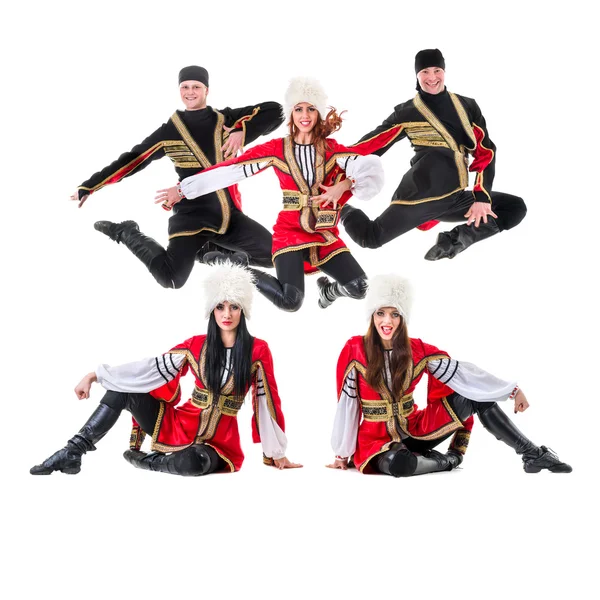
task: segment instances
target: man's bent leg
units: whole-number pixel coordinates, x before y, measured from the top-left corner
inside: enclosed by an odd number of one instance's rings
[[[436,219],[447,208],[447,199],[408,205],[400,204],[392,204],[378,217],[372,222],[362,210],[346,204],[341,213],[341,221],[350,238],[361,247],[372,248],[378,248],[403,234],[428,221]]]

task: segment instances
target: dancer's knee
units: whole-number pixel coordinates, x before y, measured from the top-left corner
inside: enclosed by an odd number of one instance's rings
[[[527,212],[527,207],[523,199],[519,197],[514,197],[510,205],[510,210],[504,210],[497,212],[498,216],[498,225],[501,230],[508,230],[520,224],[525,217]]]
[[[395,477],[407,477],[413,475],[416,470],[418,462],[417,457],[411,452],[405,449],[397,452],[390,464],[389,469],[391,474]]]
[[[356,299],[363,299],[366,295],[368,286],[367,277],[365,276],[361,276],[349,282],[342,286],[344,291],[344,295],[351,298]]]
[[[128,394],[124,392],[111,391],[107,391],[101,400],[100,403],[110,407],[111,408],[118,411],[121,411],[127,408],[128,404]]]
[[[301,308],[304,298],[304,292],[296,287],[289,284],[283,284],[283,291],[280,308],[285,311],[290,312],[296,312]]]

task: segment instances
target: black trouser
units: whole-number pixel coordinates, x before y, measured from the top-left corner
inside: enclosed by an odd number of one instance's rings
[[[165,287],[181,288],[189,277],[193,268],[196,255],[207,241],[226,249],[236,251],[240,250],[248,254],[250,265],[268,268],[272,268],[272,234],[264,227],[237,209],[232,208],[228,230],[223,235],[205,231],[195,235],[173,237],[169,242],[164,254],[160,254],[153,259],[149,269],[158,282]]]
[[[100,403],[108,406],[118,413],[124,410],[129,411],[146,434],[152,435],[159,413],[160,401],[147,393],[130,393],[107,391]],[[210,462],[208,469],[204,469],[202,474],[209,474],[215,471],[223,469],[226,465],[214,449],[206,445],[202,445],[205,455]],[[196,458],[192,453],[188,458],[182,453],[182,464],[178,466],[181,473],[188,475],[193,473],[183,471],[193,470]]]
[[[275,265],[277,274],[277,278],[281,284],[291,284],[303,292],[305,288],[304,283],[304,260],[308,261],[309,250],[298,250],[300,251],[289,252],[278,255],[275,260]],[[338,254],[319,267],[321,271],[338,282],[342,286],[359,277],[365,276],[365,272],[350,252],[343,252]]]
[[[254,270],[258,290],[277,307],[285,311],[294,312],[300,309],[304,299],[304,262],[308,260],[308,250],[300,250],[279,254],[275,259],[277,278],[263,272]],[[354,298],[363,298],[366,290],[366,275],[358,263],[348,251],[338,254],[319,267],[326,274],[336,280],[335,284],[326,283],[327,288],[336,286],[335,296],[343,295]]]
[[[471,191],[464,190],[439,200],[407,205],[392,204],[378,217],[373,222],[361,211],[353,207],[348,220],[343,220],[344,227],[352,239],[362,247],[377,248],[424,223],[433,220],[449,222],[460,222],[465,221],[465,215],[475,200]],[[519,224],[525,216],[527,210],[524,201],[519,197],[499,192],[491,192],[492,210],[497,216],[496,223],[501,231],[509,229]]]

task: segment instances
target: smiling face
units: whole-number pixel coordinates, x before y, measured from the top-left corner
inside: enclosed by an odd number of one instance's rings
[[[444,82],[445,80],[445,71],[438,67],[429,67],[424,69],[423,69],[417,73],[417,79],[422,90],[430,94],[437,94],[443,91],[445,86]]]
[[[373,322],[385,348],[391,348],[393,335],[399,327],[402,319],[401,315],[396,308],[390,307],[382,307],[373,313]]]
[[[187,110],[193,111],[194,110],[198,110],[206,108],[208,89],[204,84],[199,81],[190,80],[181,82],[180,87],[179,85],[181,99]]]
[[[242,311],[239,305],[225,301],[216,305],[213,311],[216,323],[221,330],[226,331],[235,331],[237,328],[240,322]]]
[[[295,105],[292,111],[292,117],[293,123],[300,133],[310,133],[315,127],[319,113],[315,106],[306,102],[302,102]]]

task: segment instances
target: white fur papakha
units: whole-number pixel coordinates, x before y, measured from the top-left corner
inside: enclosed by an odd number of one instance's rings
[[[386,275],[378,275],[369,280],[369,284],[366,299],[367,318],[370,319],[374,312],[381,308],[388,307],[396,308],[408,323],[412,305],[412,292],[410,284],[408,280],[398,275],[392,274]]]
[[[207,319],[218,304],[226,301],[241,306],[247,320],[251,317],[252,300],[255,287],[253,274],[246,268],[234,264],[227,260],[209,268],[209,273],[203,282],[205,299],[205,315]]]
[[[308,102],[316,107],[322,119],[324,119],[328,113],[327,106],[327,96],[321,84],[317,79],[310,77],[296,77],[291,79],[284,98],[283,115],[285,119],[289,119],[293,109],[298,103],[304,102]]]

